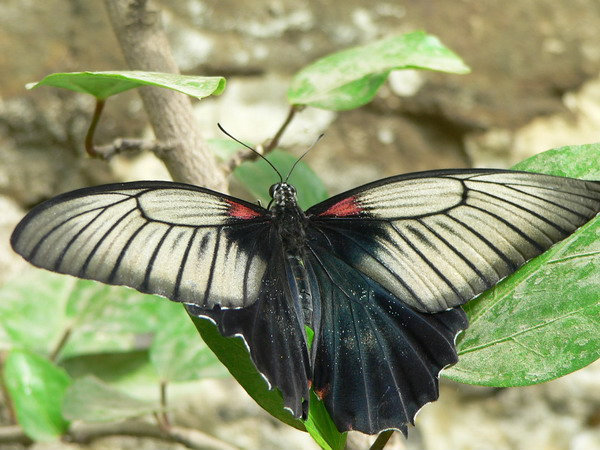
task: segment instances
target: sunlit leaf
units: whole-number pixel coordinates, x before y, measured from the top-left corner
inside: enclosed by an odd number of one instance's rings
[[[398,36],[395,36],[365,45],[344,50],[324,57],[304,68],[294,76],[288,92],[288,100],[291,104],[306,105],[333,110],[346,110],[356,108],[371,101],[392,70],[407,69],[423,69],[462,74],[470,70],[459,57],[441,43],[437,37],[418,31]]]
[[[533,384],[559,377],[579,369],[600,358],[600,217],[598,216],[573,234],[524,266],[515,273],[465,306],[470,319],[470,327],[457,341],[459,363],[444,371],[444,375],[460,382],[496,386],[509,386]],[[563,147],[540,154],[518,164],[515,169],[586,178],[599,178],[600,144],[583,146]]]
[[[104,99],[130,89],[148,85],[171,89],[201,99],[208,96],[221,94],[224,90],[226,81],[223,77],[205,77],[155,72],[131,71],[105,71],[101,72],[84,72],[56,73],[48,75],[40,81],[27,84],[27,88],[31,89],[42,86],[50,86],[63,88],[92,95],[99,99]]]

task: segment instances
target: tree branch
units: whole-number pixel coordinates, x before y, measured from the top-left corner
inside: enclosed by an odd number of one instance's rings
[[[139,421],[129,421],[120,423],[96,424],[74,423],[63,437],[65,441],[81,444],[86,444],[100,438],[111,436],[125,436],[157,439],[169,442],[177,442],[190,449],[199,450],[238,450],[232,445],[196,430],[179,427],[171,427],[167,430],[163,430],[150,423]],[[25,435],[21,427],[15,425],[0,427],[0,444],[13,444],[18,443],[27,445],[32,443],[31,439]]]
[[[163,160],[174,180],[200,185],[223,191],[227,188],[224,174],[218,167],[214,157],[208,149],[196,125],[190,100],[186,95],[169,90],[149,86],[138,89],[158,142],[170,144],[168,148],[156,152],[157,156]],[[104,0],[108,15],[128,65],[133,70],[155,71],[179,73],[162,26],[159,12],[148,7],[147,0]]]

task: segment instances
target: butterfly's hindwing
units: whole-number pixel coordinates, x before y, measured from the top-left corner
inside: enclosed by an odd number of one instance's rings
[[[258,296],[262,277],[266,269],[267,252],[253,247],[253,243],[268,230],[268,221],[263,208],[204,189],[182,184],[159,182],[135,182],[88,188],[59,196],[35,208],[18,226],[11,239],[14,249],[35,265],[58,272],[113,284],[130,286],[141,291],[162,295],[173,300],[208,307],[215,306],[238,308],[251,304]]]
[[[416,309],[426,312],[439,312],[464,303],[513,272],[526,261],[538,255],[588,221],[600,210],[600,183],[522,172],[494,170],[446,170],[405,175],[379,181],[339,195],[314,206],[307,211],[311,223],[331,240],[335,253]]]
[[[374,434],[388,428],[397,428],[407,433],[406,424],[413,423],[416,412],[426,403],[438,398],[438,374],[442,368],[457,361],[454,340],[457,333],[467,327],[466,317],[460,308],[437,314],[418,313],[368,277],[335,257],[322,237],[313,236],[311,248],[313,255],[310,260],[317,277],[322,305],[321,332],[315,341],[317,345],[313,389],[324,402],[339,430],[356,430],[369,434]]]

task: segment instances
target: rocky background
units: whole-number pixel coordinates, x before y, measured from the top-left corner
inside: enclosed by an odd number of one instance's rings
[[[198,125],[207,137],[218,136],[217,120],[239,138],[258,143],[272,136],[287,114],[285,94],[291,76],[304,65],[329,52],[395,34],[421,29],[438,36],[443,43],[458,53],[473,70],[469,76],[407,71],[395,73],[372,103],[356,111],[335,113],[307,108],[284,135],[282,145],[300,154],[323,131],[326,135],[306,159],[334,193],[374,179],[403,172],[448,167],[506,167],[540,151],[556,146],[600,142],[600,2],[594,0],[481,1],[403,0],[374,1],[264,0],[165,0],[158,3],[178,62],[183,73],[227,76],[228,86],[223,95],[197,103]],[[19,275],[26,265],[11,252],[7,238],[24,211],[41,201],[69,189],[116,180],[169,177],[159,161],[151,155],[119,157],[108,163],[83,157],[83,140],[94,102],[85,96],[50,88],[26,91],[24,85],[52,72],[126,69],[101,1],[49,0],[42,2],[3,0],[0,4],[0,274],[0,282]],[[497,390],[442,382],[441,400],[422,409],[407,441],[397,435],[388,449],[483,449],[590,450],[600,448],[600,367],[598,363],[566,377],[538,386]],[[178,423],[199,428],[242,448],[316,448],[306,434],[287,429],[268,417],[231,380],[207,380],[184,389],[175,414]],[[97,136],[99,143],[123,136],[137,137],[150,133],[137,93],[129,92],[110,99]],[[132,438],[111,438],[93,442],[88,448],[167,448],[166,444]],[[360,434],[350,438],[351,448],[367,448],[370,441]],[[35,444],[36,449],[71,448],[65,444]]]

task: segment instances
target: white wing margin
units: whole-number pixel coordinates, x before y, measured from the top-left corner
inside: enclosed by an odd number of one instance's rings
[[[333,251],[417,310],[425,312],[438,312],[463,304],[573,232],[600,212],[600,182],[589,181],[523,172],[481,169],[477,170],[447,170],[417,173],[382,180],[339,195],[306,211],[318,231],[326,236]]]
[[[14,250],[37,267],[112,284],[129,286],[140,291],[162,295],[173,300],[210,308],[217,304],[224,308],[236,308],[250,305],[257,297],[266,263],[259,244],[259,235],[267,229],[266,209],[205,189],[185,184],[162,182],[134,182],[87,188],[58,196],[34,208],[18,225],[10,239]]]

